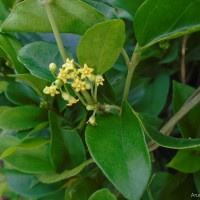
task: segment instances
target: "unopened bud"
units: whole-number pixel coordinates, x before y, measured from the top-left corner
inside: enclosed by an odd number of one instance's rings
[[[56,87],[59,89],[62,87],[63,83],[63,81],[59,79],[58,78],[55,82]]]
[[[87,90],[91,89],[91,87],[92,87],[90,82],[86,82],[85,87]]]
[[[53,73],[54,73],[57,67],[55,63],[50,63],[49,66],[50,71]]]
[[[89,105],[85,108],[89,111],[91,111],[95,109],[95,106],[91,105]]]
[[[89,119],[87,123],[89,123],[93,126],[97,125],[96,124],[96,122],[95,115],[92,115]]]
[[[90,74],[92,75],[88,78],[92,81],[95,81],[96,80],[96,76],[94,74]]]
[[[62,92],[62,98],[67,101],[69,101],[71,99],[71,95],[70,95],[66,92]]]

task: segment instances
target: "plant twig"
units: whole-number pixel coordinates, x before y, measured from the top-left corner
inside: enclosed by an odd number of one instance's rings
[[[185,61],[186,63],[185,59],[185,55],[187,43],[187,36],[186,34],[183,38],[182,48],[182,52],[181,65],[181,79],[182,83],[186,83],[186,65]]]
[[[50,23],[55,37],[58,47],[59,50],[64,63],[65,63],[67,56],[62,40],[57,26],[55,19],[53,15],[52,9],[50,3],[46,2],[48,3],[44,3],[44,6],[46,10],[48,17]]]
[[[127,100],[129,91],[130,90],[131,80],[132,82],[133,73],[140,60],[141,56],[141,52],[139,50],[139,44],[136,44],[131,60],[132,61],[128,61],[128,56],[125,52],[125,50],[122,51],[123,55],[124,55],[128,68],[128,72],[126,81],[125,85],[124,92],[123,96],[122,101]]]
[[[200,102],[200,92],[198,92],[197,95],[193,96],[194,97],[189,100],[191,101],[189,101],[183,105],[177,113],[162,127],[159,132],[166,135],[170,135],[170,133],[171,131],[178,122],[180,120],[192,109]],[[150,142],[148,146],[150,152],[158,148],[159,146],[159,145],[153,142]],[[199,91],[199,87],[198,89],[195,91]]]

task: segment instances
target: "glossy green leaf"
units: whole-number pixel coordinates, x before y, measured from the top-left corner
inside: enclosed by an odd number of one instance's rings
[[[15,38],[11,36],[6,34],[0,33],[0,46],[5,52],[10,59],[11,59],[13,67],[15,67],[17,71],[17,72],[22,73],[26,72],[26,70],[24,66],[19,61],[17,58],[17,52],[22,46],[19,41]]]
[[[104,15],[92,7],[79,0],[54,0],[52,6],[51,4],[56,23],[60,32],[74,33],[79,34],[83,34],[87,29],[100,22],[105,21]],[[45,8],[40,4],[39,4],[37,0],[26,0],[18,4],[12,11],[4,23],[2,27],[3,31],[26,32],[52,32],[52,30],[46,14]]]
[[[175,169],[181,172],[186,173],[192,173],[196,172],[200,170],[199,161],[200,163],[200,148],[195,148],[197,149],[187,149],[179,150],[178,152],[168,164],[167,166]]]
[[[0,106],[0,115],[4,112],[10,109],[12,107],[6,106]]]
[[[63,138],[62,131],[60,127],[61,123],[59,118],[55,113],[51,112],[49,112],[49,121],[51,133],[51,139],[50,154],[51,162],[57,172],[61,172],[68,167],[69,167],[70,161],[70,157],[65,145]]]
[[[107,19],[114,19],[118,18],[117,15],[116,11],[113,7],[109,6],[106,4],[99,2],[91,0],[82,0],[86,3],[95,8],[105,15]]]
[[[135,109],[138,112],[148,113],[154,115],[158,115],[164,107],[166,102],[170,84],[169,78],[168,74],[160,73],[156,78],[152,78],[144,77],[146,78],[137,77],[133,77],[133,79],[130,91],[128,100],[130,103]]]
[[[98,101],[103,104],[105,104],[103,103],[113,104],[114,101],[115,103],[115,94],[113,89],[111,85],[108,81],[107,78],[103,78],[105,79],[103,86],[98,87]]]
[[[190,33],[200,30],[200,20],[197,16],[199,15],[200,1],[198,0],[181,0],[183,1],[175,0],[161,0],[163,1],[155,0],[148,0],[137,10],[134,20],[134,28],[136,36],[138,42],[141,47],[145,48],[163,40],[175,38]]]
[[[48,83],[48,82],[37,77],[32,75],[33,74],[26,73],[28,74],[22,74],[12,75],[12,77],[14,77],[18,80],[22,81],[33,89],[39,96],[43,96],[44,95],[43,90]]]
[[[65,130],[61,127],[62,123],[62,119],[58,117],[55,113],[51,112],[49,114],[49,120],[51,132],[51,142],[50,153],[52,165],[53,165],[57,172],[61,172],[65,170],[66,169],[71,169],[85,161],[85,153],[83,145],[81,140],[78,135],[76,131],[71,131]],[[62,152],[62,154],[59,153]]]
[[[200,192],[200,171],[198,172],[197,172],[193,174],[194,180],[196,187],[196,188],[199,194]]]
[[[51,82],[55,80],[49,69],[49,64],[51,63],[55,63],[59,66],[63,65],[62,64],[62,61],[57,45],[53,43],[41,42],[36,42],[27,45],[22,48],[19,52],[18,57],[19,59],[26,67],[31,73],[33,75],[37,77],[45,80]],[[46,56],[41,56],[41,55],[45,55]]]
[[[13,191],[20,195],[31,198],[37,198],[45,196],[59,190],[62,185],[62,183],[51,184],[45,184],[39,183],[37,179],[32,175],[31,174],[27,174],[13,170],[7,170],[5,171],[6,179],[7,183],[8,181],[9,186],[12,190]]]
[[[12,8],[12,7],[16,2],[16,0],[1,0],[6,7],[8,8]]]
[[[96,120],[97,126],[93,127],[89,125],[86,130],[86,142],[88,146],[90,152],[95,161],[109,179],[113,184],[126,198],[131,199],[140,199],[145,189],[149,179],[151,172],[151,167],[149,155],[145,142],[144,136],[140,125],[130,106],[124,101],[122,108],[122,113],[121,117],[113,115],[98,116]]]
[[[4,151],[3,152],[0,157],[0,159],[3,159],[9,156],[14,153],[17,149],[32,149],[40,147],[48,143],[49,141],[48,139],[40,138],[28,138],[18,142],[18,144],[12,146]]]
[[[14,153],[4,159],[4,161],[8,163],[16,169],[23,172],[30,173],[39,173],[50,172],[54,172],[54,170],[52,166],[49,158],[48,147],[46,146],[42,146],[42,147],[31,149],[22,149],[20,148],[16,149]]]
[[[198,120],[197,120],[199,117],[200,104],[199,104],[184,116],[178,123],[179,128],[183,136],[183,137],[198,138],[200,137],[200,125]],[[178,112],[179,110],[182,106],[193,93],[194,93],[195,89],[187,85],[182,84],[177,82],[174,82],[173,87],[173,107],[174,113]]]
[[[11,108],[7,110],[0,115],[0,127],[1,129],[10,130],[23,130],[33,128],[37,125],[44,121],[46,121],[47,117],[47,114],[45,110],[32,106],[21,106],[17,107]]]
[[[65,200],[88,200],[92,193],[96,191],[99,187],[97,183],[93,180],[89,178],[86,178],[76,182],[67,188],[65,194]],[[75,191],[77,192],[74,192]]]
[[[157,173],[152,176],[152,180],[150,181],[149,186],[150,193],[152,197],[153,200],[162,200],[159,197],[161,192],[164,188],[168,182],[171,176],[169,173],[163,172],[159,172]]]
[[[10,135],[1,135],[0,138],[0,154],[1,154],[6,150],[11,147],[14,146],[18,145],[20,141],[15,137]]]
[[[149,123],[143,120],[143,121],[138,117],[138,121],[139,120],[142,127],[144,131],[148,136],[148,137],[156,143],[163,147],[174,149],[188,149],[193,148],[200,147],[200,139],[196,139],[176,138],[171,136],[167,136],[163,134],[158,131],[157,131],[153,128],[152,127]],[[137,114],[135,113],[136,116],[138,116]]]
[[[77,51],[77,56],[81,64],[87,63],[89,67],[91,67],[95,69],[95,73],[98,74],[102,74],[106,72],[106,71],[110,69],[117,59],[123,47],[124,41],[125,30],[124,24],[122,20],[111,20],[106,22],[98,24],[93,27],[86,32],[81,39],[78,46]]]
[[[100,190],[95,192],[89,199],[90,200],[116,200],[115,196],[107,189],[102,189]]]
[[[94,162],[92,161],[94,160],[89,160],[76,167],[70,170],[66,170],[63,172],[59,174],[57,173],[53,173],[39,174],[38,173],[37,178],[40,182],[45,183],[49,183],[47,184],[57,182],[62,180],[67,179],[79,174],[85,167]]]
[[[159,198],[160,200],[164,199],[169,200],[186,200],[191,199],[191,195],[192,193],[196,193],[196,190],[193,179],[191,175],[181,174],[183,173],[178,173],[170,177],[166,185],[161,192],[159,196]]]
[[[4,81],[0,81],[0,93],[6,90],[6,89],[9,84],[8,82]]]
[[[134,16],[137,10],[145,0],[134,0],[134,2],[131,0],[107,0],[108,3],[110,3],[118,8],[128,11],[132,16]]]
[[[19,105],[34,104],[39,105],[40,101],[39,97],[37,95],[32,89],[25,85],[20,83],[10,83],[8,87],[6,89],[5,94],[8,100],[15,104]]]

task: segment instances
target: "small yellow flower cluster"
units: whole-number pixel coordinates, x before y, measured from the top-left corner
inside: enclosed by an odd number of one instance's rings
[[[54,74],[56,73],[56,69],[57,67],[55,63],[50,63],[49,68],[51,72],[55,78],[55,81],[50,85],[52,86],[46,86],[43,91],[45,94],[49,94],[53,97],[57,94],[61,93],[63,99],[68,102],[66,106],[71,106],[76,103],[80,100],[86,106],[90,105],[91,103],[91,98],[94,103],[98,103],[95,100],[94,88],[96,88],[101,85],[103,85],[104,79],[102,75],[93,75],[94,69],[89,67],[85,63],[83,67],[81,67],[77,64],[80,67],[76,69],[74,60],[69,60],[71,59],[67,58],[66,61],[59,70],[58,74]],[[69,93],[67,85],[71,86],[71,87],[78,98],[79,99],[77,99]],[[91,124],[95,124],[93,119],[89,120]],[[91,90],[91,94],[90,94],[85,90]],[[87,100],[89,94],[90,101]]]

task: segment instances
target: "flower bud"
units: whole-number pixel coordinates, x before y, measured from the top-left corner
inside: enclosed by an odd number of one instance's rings
[[[90,82],[86,82],[85,87],[87,90],[91,89],[91,87],[92,87]]]
[[[92,115],[89,119],[87,123],[89,123],[93,126],[97,125],[96,124],[95,115]]]
[[[94,74],[90,74],[92,75],[88,78],[92,81],[95,81],[96,80],[96,76]]]
[[[63,83],[63,81],[59,79],[58,78],[55,82],[56,87],[59,89],[62,87]]]
[[[89,105],[85,108],[89,111],[91,111],[95,109],[95,106],[91,105]]]
[[[71,95],[70,95],[66,92],[62,92],[62,98],[67,101],[69,101],[71,99]]]
[[[53,73],[54,73],[57,67],[55,63],[51,63],[49,64],[49,68],[52,74]]]

